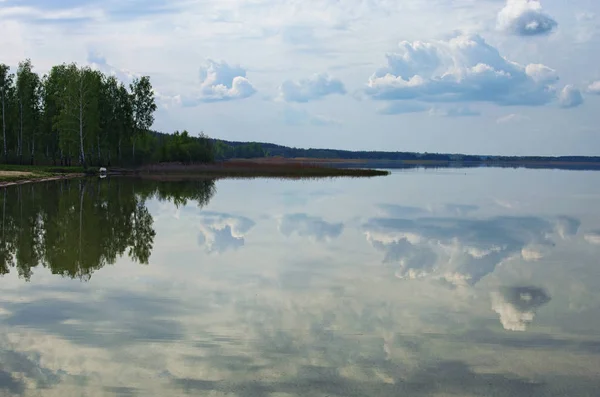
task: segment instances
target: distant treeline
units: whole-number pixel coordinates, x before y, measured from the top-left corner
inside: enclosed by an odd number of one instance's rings
[[[409,161],[432,161],[462,163],[487,163],[492,164],[496,163],[525,162],[596,162],[600,163],[600,156],[561,156],[557,157],[545,156],[506,156],[478,155],[435,153],[368,151],[354,151],[330,149],[305,149],[288,147],[270,143],[224,141],[216,141],[222,145],[226,145],[234,149],[252,147],[258,155],[262,148],[262,154],[253,157],[272,156],[278,156],[286,158],[343,159],[349,160],[353,159],[368,160]]]

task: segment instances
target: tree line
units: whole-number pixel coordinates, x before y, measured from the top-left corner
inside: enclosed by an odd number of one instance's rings
[[[115,77],[104,74],[87,66],[79,66],[75,63],[54,66],[48,73],[41,76],[34,72],[32,62],[28,59],[19,63],[15,75],[6,64],[0,64],[0,117],[2,161],[6,163],[68,165],[135,165],[149,163],[177,161],[184,162],[209,162],[214,160],[212,141],[205,136],[193,137],[186,131],[169,134],[159,134],[151,131],[157,106],[153,89],[149,76],[137,77],[127,86]]]
[[[134,262],[148,265],[154,243],[155,231],[153,227],[153,218],[145,205],[148,199],[168,200],[176,205],[185,205],[189,200],[196,201],[199,207],[205,206],[216,192],[214,180],[158,182],[136,179],[109,178],[105,180],[83,178],[78,180],[63,180],[54,182],[14,186],[0,189],[0,275],[8,274],[14,268],[22,279],[29,280],[37,267],[47,267],[52,273],[65,277],[89,280],[94,272],[107,265],[114,264],[118,258],[127,255]]]

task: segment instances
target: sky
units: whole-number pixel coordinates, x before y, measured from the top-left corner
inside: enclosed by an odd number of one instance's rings
[[[519,155],[600,155],[600,67],[600,1],[591,0],[247,0],[0,0],[0,62],[15,68],[20,61],[30,57],[37,72],[44,74],[54,65],[66,62],[90,65],[127,83],[137,76],[150,75],[158,105],[154,129],[166,132],[185,129],[194,135],[202,132],[212,137],[231,140],[272,142],[297,147]]]

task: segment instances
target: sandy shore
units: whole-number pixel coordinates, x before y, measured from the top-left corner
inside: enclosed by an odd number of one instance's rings
[[[24,179],[13,180],[7,181],[0,181],[0,187],[6,187],[10,186],[26,184],[30,183],[52,181],[56,180],[76,178],[86,176],[83,174],[79,174],[75,173],[71,174],[63,174],[51,176],[42,176],[36,177],[34,173],[30,172],[12,171],[0,171],[0,178],[3,177],[18,178],[23,177]]]

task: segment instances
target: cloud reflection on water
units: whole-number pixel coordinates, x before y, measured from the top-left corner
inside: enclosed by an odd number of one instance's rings
[[[539,259],[542,255],[539,249],[547,249],[555,244],[552,238],[553,232],[558,229],[561,237],[569,236],[576,232],[576,222],[561,217],[556,221],[535,217],[515,217],[501,216],[484,219],[476,219],[433,217],[410,219],[378,218],[369,219],[363,226],[367,241],[376,249],[384,253],[384,263],[397,266],[396,273],[399,278],[419,278],[432,275],[456,283],[465,283],[473,285],[492,272],[500,264],[515,257],[521,257],[527,260]]]

